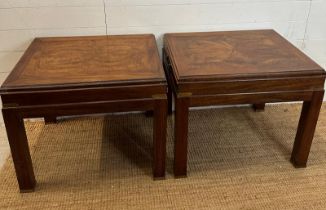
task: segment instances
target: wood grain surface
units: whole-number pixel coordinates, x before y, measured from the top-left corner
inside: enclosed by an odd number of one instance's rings
[[[44,118],[46,123],[55,123],[58,116],[66,116],[96,114],[113,112],[154,111],[153,130],[153,178],[162,180],[165,176],[167,109],[167,84],[159,56],[154,35],[127,35],[122,36],[67,37],[63,38],[36,38],[25,53],[0,89],[2,104],[2,110],[19,186],[21,192],[31,192],[35,190],[36,182],[24,127],[24,118]]]
[[[317,64],[273,30],[257,30],[253,31],[211,32],[167,34],[164,38],[163,61],[165,71],[170,87],[174,91],[175,107],[175,135],[174,176],[179,177],[187,176],[188,120],[189,107],[242,104],[254,104],[256,109],[264,109],[266,103],[294,101],[304,101],[303,108],[293,149],[291,161],[295,167],[305,167],[306,165],[315,130],[324,93],[325,71]]]
[[[252,31],[209,32],[166,34],[164,38],[165,49],[167,50],[175,71],[175,76],[177,80],[207,80],[221,78],[241,78],[266,77],[287,75],[306,75],[319,74],[322,72],[322,68],[273,30],[254,30]]]
[[[106,84],[119,83],[138,82],[145,83],[149,80],[160,81],[164,80],[164,75],[159,58],[154,35],[121,35],[119,36],[104,36],[82,37],[44,38],[36,38],[32,43],[21,59],[2,86],[2,89],[12,89],[26,86],[30,87],[49,86],[53,85],[58,86],[69,86],[81,84],[87,84],[102,83]]]

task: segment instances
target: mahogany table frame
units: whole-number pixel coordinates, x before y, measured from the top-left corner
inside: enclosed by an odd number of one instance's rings
[[[35,49],[35,42],[40,42],[40,39],[36,39],[22,57],[1,88],[0,92],[3,105],[2,111],[6,129],[19,187],[21,192],[29,192],[34,191],[36,184],[24,123],[24,118],[45,118],[45,123],[51,123],[56,122],[56,117],[64,116],[83,115],[102,113],[138,111],[153,111],[153,163],[152,167],[154,179],[162,179],[165,175],[166,143],[167,111],[167,82],[164,76],[164,72],[160,62],[155,40],[154,35],[145,35],[143,36],[136,36],[150,41],[150,47],[149,51],[151,58],[150,62],[156,67],[150,71],[156,71],[159,77],[140,79],[129,79],[128,73],[124,74],[125,79],[121,80],[90,82],[84,82],[40,85],[26,85],[12,87],[8,86],[8,79],[17,78],[30,58]],[[59,41],[66,40],[80,40],[80,37],[74,38],[54,38]],[[101,37],[87,37],[84,39],[107,39],[106,35]],[[46,37],[45,40],[53,40]]]
[[[154,144],[153,151],[153,174],[154,178],[161,178],[165,176],[166,132],[167,110],[166,85],[164,84],[153,84],[151,85],[137,85],[110,87],[93,87],[72,89],[54,90],[39,90],[8,92],[2,92],[3,109],[2,109],[4,121],[6,126],[8,138],[15,167],[17,178],[21,192],[29,192],[34,190],[36,184],[24,124],[23,118],[34,118],[60,116],[82,115],[100,113],[153,110],[154,114],[153,131]],[[122,97],[123,93],[128,93],[128,97]]]
[[[217,105],[254,104],[254,108],[260,110],[264,109],[266,103],[303,101],[303,106],[297,132],[291,157],[292,164],[296,167],[306,167],[307,161],[324,95],[324,91],[325,73],[317,75],[301,74],[303,75],[287,75],[273,76],[262,78],[237,78],[226,80],[225,79],[204,81],[178,80],[175,75],[173,66],[170,59],[169,52],[168,53],[165,45],[163,51],[163,63],[170,89],[168,98],[172,98],[172,93],[175,100],[175,140],[174,163],[174,173],[175,177],[183,177],[187,176],[187,168],[188,122],[189,108],[193,107]],[[169,99],[169,107],[173,106]]]

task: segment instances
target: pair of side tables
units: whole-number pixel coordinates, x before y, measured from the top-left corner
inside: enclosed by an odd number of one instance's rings
[[[130,111],[153,111],[153,178],[163,178],[165,173],[167,113],[172,111],[172,99],[174,94],[175,104],[175,139],[174,172],[176,177],[187,176],[187,140],[189,107],[212,105],[245,104],[254,104],[255,109],[264,109],[265,103],[289,101],[304,101],[300,120],[290,161],[297,167],[305,167],[309,153],[324,94],[324,83],[326,75],[324,70],[273,30],[255,30],[249,31],[189,33],[168,34],[164,35],[163,66],[161,63],[154,35],[131,35],[57,38],[36,38],[32,43],[1,87],[2,111],[20,190],[24,192],[33,191],[36,184],[23,119],[44,117],[45,122],[55,122],[57,116],[80,115],[99,113]]]

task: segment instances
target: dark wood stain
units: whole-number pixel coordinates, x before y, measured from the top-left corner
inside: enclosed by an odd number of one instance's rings
[[[251,31],[209,32],[166,34],[164,37],[163,62],[169,85],[173,92],[176,106],[175,119],[175,150],[174,173],[176,177],[182,177],[187,175],[187,147],[188,117],[189,107],[216,105],[243,104],[254,104],[255,110],[263,110],[266,103],[292,101],[304,101],[302,112],[291,158],[292,163],[297,167],[305,167],[306,165],[324,93],[325,71],[317,64],[273,30],[255,30]]]
[[[174,71],[174,75],[178,81],[209,80],[232,78],[237,78],[278,77],[294,75],[319,75],[323,73],[323,69],[295,47],[273,30],[260,30],[256,31],[244,31],[188,33],[166,34],[164,38],[165,49],[169,54]]]
[[[55,123],[58,116],[84,115],[99,113],[135,111],[153,111],[154,115],[153,132],[153,175],[155,179],[164,178],[165,173],[167,106],[167,84],[159,56],[154,35],[128,35],[122,36],[69,37],[57,38],[38,38],[34,40],[2,86],[0,91],[3,104],[3,115],[21,193],[34,191],[36,183],[23,122],[24,118],[44,117],[46,123]]]
[[[36,38],[32,43],[2,86],[2,89],[11,90],[21,88],[45,88],[51,86],[75,87],[82,83],[84,85],[106,85],[128,83],[152,83],[156,81],[164,81],[164,76],[158,55],[155,38],[153,35],[131,35],[127,36],[105,36],[83,37],[42,38]]]

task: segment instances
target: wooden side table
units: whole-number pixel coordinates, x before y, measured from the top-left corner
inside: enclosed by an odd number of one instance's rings
[[[165,176],[166,134],[167,100],[167,85],[157,48],[154,35],[129,35],[127,36],[108,36],[51,38],[36,38],[1,87],[1,96],[3,104],[3,115],[19,185],[21,192],[33,191],[36,183],[26,136],[23,119],[28,118],[45,117],[46,122],[55,122],[57,116],[78,115],[113,112],[130,111],[138,111],[154,110],[153,155],[153,178],[161,178]]]
[[[187,176],[187,147],[188,119],[189,107],[213,105],[246,104],[254,104],[255,109],[262,110],[267,102],[304,101],[300,120],[291,158],[292,163],[297,167],[305,167],[306,165],[324,93],[325,71],[319,66],[273,30],[260,30],[256,31],[218,32],[166,34],[164,38],[164,68],[175,97],[175,149],[174,172],[175,176]]]

